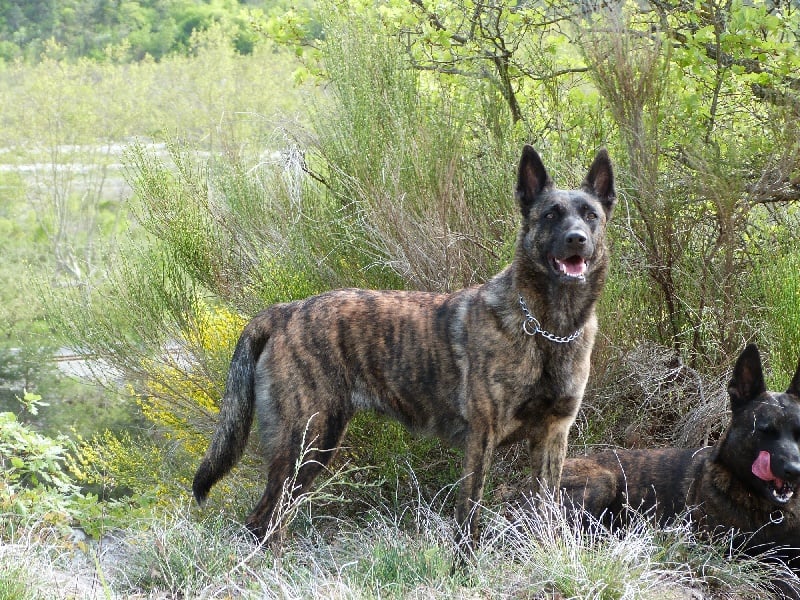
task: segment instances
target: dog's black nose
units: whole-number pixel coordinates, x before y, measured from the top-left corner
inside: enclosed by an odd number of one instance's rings
[[[786,479],[793,480],[797,480],[800,476],[800,462],[788,462],[783,466],[784,476]]]
[[[588,239],[587,235],[583,232],[579,230],[574,230],[567,233],[565,240],[566,244],[573,246],[584,246]]]

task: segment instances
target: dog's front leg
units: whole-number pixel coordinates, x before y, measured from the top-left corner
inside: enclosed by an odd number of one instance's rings
[[[528,441],[532,468],[531,497],[534,501],[550,496],[557,502],[560,498],[560,491],[561,473],[566,455],[569,431],[575,417],[568,417],[555,420],[550,420],[541,427],[537,427],[531,434]]]
[[[456,506],[456,518],[458,529],[456,542],[459,548],[464,548],[470,555],[477,545],[479,537],[479,511],[486,475],[490,467],[492,454],[495,445],[493,437],[489,431],[472,429],[467,437],[464,453],[463,471]]]

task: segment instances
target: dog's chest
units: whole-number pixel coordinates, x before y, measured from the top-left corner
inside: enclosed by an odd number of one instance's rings
[[[553,422],[574,419],[580,406],[586,379],[582,369],[574,369],[574,364],[562,357],[561,361],[552,362],[545,359],[531,366],[518,365],[517,371],[502,391],[502,401],[498,403],[498,417],[497,430],[503,443],[512,443],[528,437],[537,429],[550,426]]]

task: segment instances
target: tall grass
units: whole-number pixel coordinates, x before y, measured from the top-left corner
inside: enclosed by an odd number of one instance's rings
[[[770,368],[767,376],[770,389],[786,389],[800,359],[800,255],[795,251],[787,252],[779,251],[763,256],[763,262],[753,273],[753,290],[762,300],[759,308],[754,309],[763,314],[764,328],[756,332],[758,341],[768,350]]]
[[[101,571],[97,570],[93,558],[95,550],[79,542],[79,537],[65,540],[59,532],[49,527],[45,519],[26,523],[26,527],[18,529],[13,537],[4,539],[0,547],[0,597],[4,600],[39,600],[81,598],[88,600],[115,597],[110,589],[104,585]]]
[[[488,512],[484,533],[473,565],[452,572],[454,521],[435,504],[418,496],[401,507],[404,518],[380,505],[366,507],[359,519],[332,522],[315,517],[298,524],[279,551],[254,544],[246,531],[223,515],[196,520],[185,507],[176,506],[170,518],[146,521],[104,550],[92,546],[87,556],[77,549],[57,555],[45,553],[32,538],[13,546],[4,546],[0,555],[0,585],[22,570],[23,581],[59,581],[74,562],[71,587],[54,587],[42,594],[35,585],[26,597],[68,598],[81,589],[86,597],[126,598],[344,598],[522,598],[555,597],[602,600],[680,598],[767,598],[772,578],[790,576],[773,567],[745,557],[729,558],[725,539],[714,545],[696,537],[684,521],[666,530],[658,530],[644,517],[627,532],[610,535],[598,525],[581,528],[572,524],[560,507],[550,503],[539,516],[523,508],[501,505]],[[21,567],[18,558],[29,557]]]
[[[511,192],[514,170],[521,146],[492,135],[488,127],[477,134],[479,92],[467,93],[413,69],[399,42],[383,33],[360,14],[336,19],[326,25],[329,34],[324,51],[324,63],[331,79],[324,112],[315,119],[317,162],[340,214],[350,216],[342,222],[341,237],[355,243],[355,255],[342,257],[370,271],[392,273],[400,285],[422,290],[453,290],[484,280],[508,262],[515,232],[516,216]]]

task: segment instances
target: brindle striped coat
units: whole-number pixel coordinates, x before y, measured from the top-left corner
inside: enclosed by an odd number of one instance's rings
[[[203,502],[212,486],[231,469],[243,453],[254,416],[260,425],[260,444],[267,470],[267,487],[246,523],[258,537],[266,534],[285,480],[294,474],[303,439],[315,439],[315,449],[298,471],[295,491],[305,490],[331,458],[355,412],[369,409],[394,417],[413,431],[438,437],[464,451],[463,475],[455,509],[462,536],[470,543],[477,539],[478,506],[494,448],[505,443],[528,440],[535,484],[557,490],[569,432],[583,397],[597,325],[594,308],[605,282],[608,263],[605,233],[615,200],[612,168],[606,151],[599,151],[580,189],[564,191],[554,187],[537,152],[526,145],[519,164],[516,196],[522,220],[512,264],[482,285],[447,294],[396,291],[336,290],[296,302],[274,305],[255,316],[244,329],[233,355],[216,432],[194,478],[193,489],[196,499]]]

